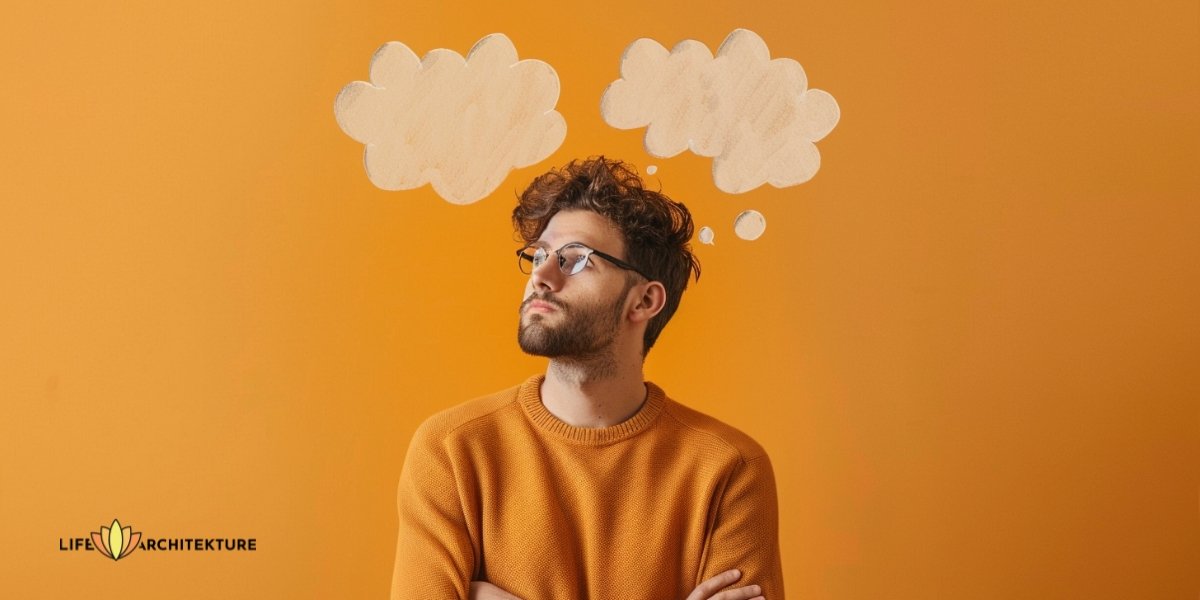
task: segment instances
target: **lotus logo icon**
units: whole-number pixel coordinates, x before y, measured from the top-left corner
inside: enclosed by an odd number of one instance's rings
[[[118,520],[114,519],[111,526],[102,526],[99,532],[91,532],[91,539],[97,550],[115,561],[125,557],[138,547],[142,532],[133,532],[130,526],[122,527]]]

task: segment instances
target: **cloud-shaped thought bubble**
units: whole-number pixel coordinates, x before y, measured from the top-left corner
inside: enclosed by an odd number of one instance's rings
[[[767,183],[779,188],[797,185],[813,178],[820,165],[820,155],[814,143],[827,135],[837,123],[841,113],[833,96],[819,89],[807,89],[807,78],[799,62],[785,58],[771,59],[766,43],[756,34],[743,28],[733,31],[721,45],[715,58],[702,42],[687,39],[669,51],[656,41],[644,38],[631,43],[624,52],[620,68],[621,78],[611,83],[602,96],[601,113],[607,124],[623,130],[646,126],[645,147],[651,155],[666,158],[688,150],[705,157],[713,157],[713,175],[716,186],[727,193],[744,193]]]
[[[375,53],[370,66],[370,83],[358,81],[346,85],[336,97],[334,109],[338,124],[350,137],[366,145],[364,163],[371,183],[385,190],[413,189],[430,183],[438,195],[453,204],[469,204],[484,198],[498,187],[512,169],[530,165],[549,157],[564,141],[567,127],[561,114],[554,110],[560,91],[557,74],[547,63],[532,59],[519,60],[512,42],[502,34],[488,35],[476,43],[465,58],[452,50],[436,49],[419,59],[405,44],[390,41]]]

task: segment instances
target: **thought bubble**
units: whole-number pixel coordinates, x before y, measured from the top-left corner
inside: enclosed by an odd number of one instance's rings
[[[699,230],[698,239],[702,244],[715,245],[714,238],[714,232],[711,227],[704,226]]]
[[[653,39],[640,38],[625,48],[620,67],[621,78],[609,84],[601,100],[601,113],[607,124],[620,129],[646,128],[644,142],[647,153],[664,159],[688,150],[700,156],[713,157],[713,177],[717,188],[728,193],[744,193],[767,183],[779,188],[797,185],[811,179],[820,167],[820,155],[814,143],[827,135],[839,120],[840,110],[832,95],[819,89],[807,89],[807,78],[799,62],[786,58],[771,59],[767,46],[756,33],[739,28],[727,36],[715,57],[701,41],[685,40],[669,51]]]
[[[756,240],[765,232],[766,222],[765,217],[759,212],[755,210],[748,210],[741,213],[735,217],[734,224],[734,229],[735,233],[739,238],[750,241]]]
[[[658,168],[654,165],[649,165],[646,170],[647,174],[652,175],[656,173]]]
[[[567,127],[561,114],[554,110],[560,91],[557,74],[547,63],[537,60],[519,60],[512,42],[503,34],[491,34],[478,41],[465,58],[452,50],[436,49],[419,59],[405,44],[390,41],[376,52],[370,63],[370,82],[355,81],[345,86],[336,97],[334,109],[338,124],[351,138],[365,144],[364,165],[371,183],[385,190],[413,189],[431,183],[437,195],[454,204],[470,204],[487,196],[500,185],[512,169],[530,165],[549,157],[564,141]]]

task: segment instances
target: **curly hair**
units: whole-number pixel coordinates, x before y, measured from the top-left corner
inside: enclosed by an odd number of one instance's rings
[[[691,273],[699,280],[700,265],[689,244],[693,231],[693,221],[687,207],[659,192],[645,189],[635,168],[623,162],[599,156],[571,162],[560,170],[553,170],[536,178],[521,195],[512,215],[512,220],[517,233],[525,243],[532,243],[542,234],[551,218],[560,211],[581,209],[593,211],[605,217],[621,232],[627,255],[626,260],[656,281],[661,282],[667,292],[664,308],[648,322],[643,341],[643,357],[647,354],[677,309]],[[636,283],[637,275],[627,271],[627,288]]]

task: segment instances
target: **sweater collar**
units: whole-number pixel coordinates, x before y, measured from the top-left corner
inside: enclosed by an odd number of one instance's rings
[[[560,420],[547,410],[541,399],[540,389],[545,377],[544,373],[531,377],[518,387],[518,399],[526,415],[537,428],[567,440],[583,444],[596,446],[610,444],[632,437],[650,426],[662,411],[667,397],[662,389],[652,382],[646,381],[647,397],[640,410],[627,420],[612,426],[601,428],[589,428],[572,426]]]

